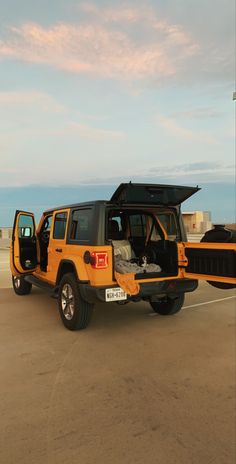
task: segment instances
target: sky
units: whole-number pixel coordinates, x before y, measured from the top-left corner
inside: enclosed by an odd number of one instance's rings
[[[203,190],[185,203],[183,209],[211,210],[214,222],[235,222],[234,186],[235,160],[235,103],[231,100],[235,85],[235,0],[192,0],[106,1],[36,0],[0,0],[0,225],[11,225],[14,209],[43,209],[63,203],[92,199],[108,198],[119,183],[128,181],[192,185],[199,185]]]

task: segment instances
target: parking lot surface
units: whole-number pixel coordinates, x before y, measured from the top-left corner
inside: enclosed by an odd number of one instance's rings
[[[0,438],[1,460],[4,464],[124,464],[140,463],[155,464],[235,464],[235,405],[235,292],[215,289],[206,283],[201,283],[197,291],[186,296],[185,306],[181,312],[175,316],[163,317],[151,312],[150,306],[146,303],[132,303],[122,306],[115,304],[97,304],[90,328],[79,332],[71,332],[65,329],[60,320],[56,301],[35,287],[30,295],[19,297],[12,292],[8,267],[8,250],[0,251],[0,378],[1,413],[0,418]]]

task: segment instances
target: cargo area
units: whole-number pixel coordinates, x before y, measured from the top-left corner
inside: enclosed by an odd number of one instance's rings
[[[155,211],[148,209],[125,209],[113,210],[109,211],[107,217],[107,239],[111,244],[113,248],[113,270],[122,274],[134,273],[137,280],[164,277],[177,276],[178,272],[178,253],[176,240],[179,234],[174,210],[169,210],[162,208]]]

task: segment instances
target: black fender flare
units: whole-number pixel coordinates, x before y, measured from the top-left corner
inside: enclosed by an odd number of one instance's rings
[[[56,280],[56,286],[58,286],[63,275],[68,272],[73,272],[75,275],[77,280],[80,284],[84,283],[85,284],[90,282],[87,280],[80,280],[76,267],[73,261],[72,260],[64,259],[60,261],[60,263],[58,268]],[[65,272],[63,272],[63,268],[65,268]]]

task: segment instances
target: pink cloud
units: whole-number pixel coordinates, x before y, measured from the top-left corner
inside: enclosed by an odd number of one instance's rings
[[[4,40],[0,41],[0,58],[11,58],[34,63],[50,65],[68,72],[89,74],[105,78],[113,78],[123,80],[138,80],[146,78],[158,78],[177,74],[181,63],[196,52],[197,46],[179,26],[173,25],[156,17],[153,10],[140,8],[115,8],[99,9],[93,4],[83,5],[83,9],[87,16],[87,21],[76,25],[61,23],[45,28],[35,23],[26,23],[19,27],[12,27]],[[136,34],[131,26],[125,32],[123,26],[125,22],[136,27]],[[137,36],[140,26],[145,27],[145,34]]]
[[[160,126],[167,130],[171,135],[188,139],[193,139],[194,135],[193,131],[190,130],[183,127],[177,123],[174,119],[167,117],[163,116],[159,116],[158,118],[158,122]]]
[[[119,139],[124,139],[126,136],[124,132],[120,131],[114,131],[109,129],[105,129],[97,128],[87,124],[80,123],[74,122],[69,122],[65,128],[59,131],[51,133],[52,135],[63,136],[79,136],[77,137],[93,140]]]
[[[192,130],[185,127],[180,124],[173,118],[168,117],[161,115],[157,119],[157,124],[166,130],[167,134],[171,136],[177,137],[186,140],[191,140],[196,143],[197,142],[202,142],[210,144],[217,144],[217,139],[210,134]]]
[[[176,44],[188,46],[191,53],[196,52],[198,48],[198,46],[192,39],[188,33],[179,25],[171,24],[165,19],[160,18],[154,9],[145,5],[145,7],[140,6],[135,8],[127,6],[123,6],[106,8],[101,8],[92,3],[84,3],[79,7],[85,12],[97,18],[104,23],[120,23],[121,26],[124,23],[133,24],[137,23],[142,26],[145,24],[148,30],[158,31],[165,36],[166,39],[176,43]]]
[[[135,8],[127,6],[101,8],[92,3],[83,3],[79,8],[89,15],[95,16],[104,22],[127,22],[134,23],[144,19],[152,20],[153,15],[153,11],[149,8],[143,8],[139,7]]]

